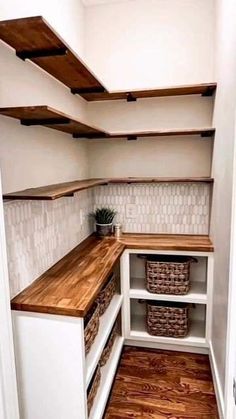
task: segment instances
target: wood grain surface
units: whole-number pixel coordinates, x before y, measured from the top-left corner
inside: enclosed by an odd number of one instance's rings
[[[128,419],[132,418],[143,419],[219,419],[208,357],[209,356],[194,354],[168,351],[144,349],[140,348],[125,347],[122,356],[121,361],[114,384],[110,399],[103,419]]]
[[[156,97],[199,94],[209,96],[213,94],[216,88],[216,83],[206,83],[190,85],[170,86],[153,89],[146,89],[131,91],[109,91],[86,64],[69,46],[41,15],[32,17],[8,20],[0,22],[0,39],[15,49],[17,54],[35,53],[36,56],[29,58],[31,61],[59,80],[68,87],[72,89],[80,89],[80,95],[85,99],[89,101],[118,100],[122,99],[126,100],[129,95],[136,99],[152,97]],[[55,53],[65,48],[65,54]],[[41,52],[41,56],[37,56],[37,52]],[[43,57],[43,52],[47,53]]]
[[[20,120],[22,125],[37,125],[64,132],[70,134],[75,138],[92,139],[125,139],[123,138],[132,139],[136,139],[139,137],[145,137],[182,136],[202,136],[211,137],[215,134],[215,129],[211,127],[207,127],[175,129],[176,128],[168,129],[161,129],[150,131],[137,131],[129,132],[125,131],[115,132],[109,132],[97,127],[86,124],[75,118],[74,118],[67,114],[45,105],[40,105],[36,106],[16,107],[8,107],[0,108],[0,115],[15,118]]]
[[[110,274],[115,264],[119,259],[125,248],[147,249],[158,250],[180,250],[213,251],[213,246],[208,236],[160,235],[137,235],[127,234],[118,239],[110,237],[100,239],[93,235],[87,239],[74,249],[18,295],[12,300],[11,305],[12,309],[16,310],[47,313],[81,317],[85,316],[95,300],[100,290]]]
[[[187,85],[171,86],[161,87],[154,89],[147,89],[131,91],[114,91],[86,93],[80,95],[88,101],[95,101],[118,100],[126,100],[129,94],[131,94],[133,98],[138,99],[154,97],[166,97],[170,96],[193,95],[206,95],[211,96],[216,89],[217,85],[216,83],[202,83],[204,84]]]
[[[125,178],[104,178],[90,179],[78,180],[71,182],[66,182],[58,184],[51,185],[47,185],[43,187],[33,188],[28,189],[5,194],[3,196],[4,199],[39,200],[52,200],[67,196],[73,196],[73,194],[81,190],[88,189],[99,185],[114,184],[118,183],[122,184],[143,183],[213,183],[213,178],[201,177],[188,178],[180,177],[182,178],[164,177],[160,178],[140,177],[127,177]]]
[[[45,51],[45,56],[30,58],[30,60],[70,88],[97,89],[104,90],[105,88],[98,79],[88,67],[49,24],[42,16],[34,16],[25,18],[8,20],[0,22],[0,39],[15,49],[17,54],[26,54],[30,52]],[[63,55],[55,55],[56,50],[59,50],[65,47],[66,53]],[[47,55],[51,50],[55,54]]]
[[[28,125],[33,124],[42,126],[74,135],[75,134],[80,135],[85,137],[87,135],[89,136],[94,135],[95,137],[101,135],[105,137],[106,135],[105,131],[101,130],[98,128],[84,123],[79,120],[68,115],[51,107],[44,105],[40,105],[38,106],[12,107],[0,108],[0,114],[4,116],[13,117],[11,118],[19,119],[23,125]],[[67,123],[60,122],[64,119],[67,120]],[[49,123],[52,121],[53,119],[53,123]]]

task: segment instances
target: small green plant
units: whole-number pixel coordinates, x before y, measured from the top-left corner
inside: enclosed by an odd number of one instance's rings
[[[104,207],[102,208],[98,208],[93,212],[89,215],[94,218],[97,224],[111,224],[116,214],[116,211],[113,209]]]

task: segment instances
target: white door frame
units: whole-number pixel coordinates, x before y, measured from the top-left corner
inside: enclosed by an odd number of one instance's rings
[[[236,113],[235,116],[235,140],[234,151],[233,174],[232,172],[233,179],[232,202],[231,234],[230,255],[229,287],[228,296],[228,313],[227,328],[226,351],[226,362],[225,385],[225,419],[236,419],[236,408],[233,396],[233,380],[236,379]]]
[[[0,418],[5,419],[19,419],[18,400],[17,395],[16,376],[14,354],[13,344],[12,327],[10,305],[9,283],[7,263],[6,245],[5,236],[3,205],[1,182],[1,172],[0,174]]]

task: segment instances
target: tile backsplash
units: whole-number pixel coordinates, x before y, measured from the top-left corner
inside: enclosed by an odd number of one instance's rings
[[[4,203],[11,296],[15,296],[74,247],[93,232],[93,224],[89,219],[88,214],[97,206],[110,206],[116,209],[118,213],[116,219],[122,223],[123,231],[137,233],[203,234],[208,234],[211,188],[208,184],[173,183],[171,184],[129,184],[116,184],[98,187],[76,193],[74,197],[67,197],[52,201],[11,201]]]
[[[149,184],[126,185],[120,184],[116,185],[100,186],[95,190],[95,206],[110,206],[117,210],[117,221],[121,223],[124,232],[135,233],[199,234],[208,234],[209,223],[210,193],[211,188],[209,184],[205,183],[170,183],[162,184],[160,183],[151,185]]]
[[[93,204],[93,190],[86,190],[75,194],[74,197],[63,198],[53,201],[11,201],[4,204],[5,222],[7,242],[8,263],[10,282],[10,291],[12,297],[21,291],[78,244],[93,232],[93,227],[87,215],[91,211]]]

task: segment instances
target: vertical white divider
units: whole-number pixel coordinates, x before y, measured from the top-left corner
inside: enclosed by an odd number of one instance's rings
[[[120,265],[121,292],[123,296],[122,313],[122,334],[124,338],[128,338],[130,335],[130,300],[129,296],[130,284],[130,255],[128,250],[125,250],[121,256]]]
[[[213,253],[208,255],[207,264],[207,295],[206,316],[206,338],[208,345],[211,340],[212,320],[212,306],[213,288],[214,268],[214,255]]]

